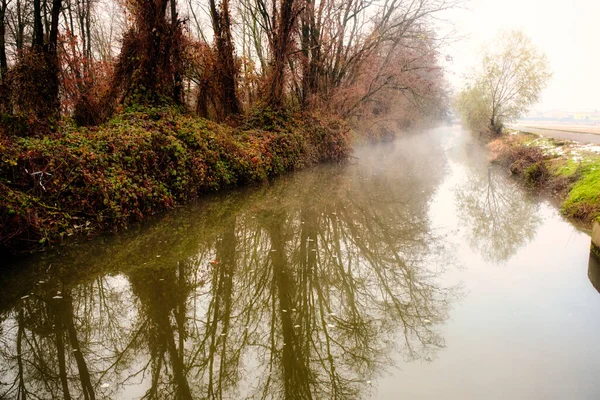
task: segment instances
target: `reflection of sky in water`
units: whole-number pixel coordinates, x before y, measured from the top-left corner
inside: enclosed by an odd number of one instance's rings
[[[522,242],[506,260],[490,260],[471,246],[471,226],[464,224],[456,199],[472,171],[460,159],[449,163],[445,177],[432,201],[429,213],[434,224],[440,231],[449,233],[446,239],[459,267],[446,273],[443,278],[464,282],[466,294],[453,311],[442,332],[447,345],[432,364],[403,364],[401,373],[381,380],[377,398],[391,399],[400,397],[460,399],[469,398],[504,399],[585,399],[600,398],[600,387],[597,383],[597,375],[600,370],[600,348],[597,344],[597,335],[600,330],[600,299],[587,278],[590,239],[563,219],[554,207],[544,202],[535,205],[533,218],[540,219],[531,239],[514,238]],[[513,195],[534,203],[520,192]]]

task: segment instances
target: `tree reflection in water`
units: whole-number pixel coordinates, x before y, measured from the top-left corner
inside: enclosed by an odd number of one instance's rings
[[[84,248],[61,257],[45,282],[25,290],[33,292],[2,312],[1,395],[8,398],[98,398],[141,397],[149,399],[235,398],[352,399],[367,396],[370,382],[393,363],[391,354],[400,353],[406,360],[431,359],[444,343],[437,330],[447,317],[449,305],[456,295],[454,288],[441,285],[432,251],[436,240],[429,234],[426,207],[436,182],[416,180],[408,169],[404,182],[390,184],[391,175],[364,168],[329,166],[281,179],[269,188],[255,189],[241,195],[233,194],[173,213],[125,240],[115,240],[93,256]],[[68,275],[61,266],[84,271],[78,276]]]
[[[471,247],[481,255],[486,261],[501,262],[508,260],[512,256],[533,237],[541,221],[537,214],[540,204],[527,198],[523,192],[514,188],[515,182],[508,182],[506,176],[494,168],[489,166],[486,176],[474,175],[469,176],[467,183],[457,191],[457,202],[461,220],[466,222]],[[500,184],[496,184],[499,179],[505,180]]]

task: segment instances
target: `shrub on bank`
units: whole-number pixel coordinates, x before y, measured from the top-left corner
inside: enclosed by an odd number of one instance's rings
[[[530,136],[513,135],[504,137],[488,144],[494,156],[496,162],[507,167],[515,175],[521,178],[530,186],[548,190],[562,201],[562,211],[566,216],[583,220],[589,222],[600,217],[600,156],[584,152],[572,153],[572,149],[566,143],[550,139],[537,139],[532,141]]]
[[[3,134],[0,138],[0,246],[14,251],[35,250],[49,242],[58,242],[65,236],[108,228],[117,228],[193,198],[200,194],[236,185],[260,182],[288,171],[325,161],[337,161],[346,158],[350,152],[349,133],[339,121],[322,119],[309,115],[273,115],[269,130],[261,129],[260,124],[246,124],[236,128],[181,114],[174,108],[136,110],[124,113],[98,128],[79,128],[65,126],[54,136],[15,138]]]

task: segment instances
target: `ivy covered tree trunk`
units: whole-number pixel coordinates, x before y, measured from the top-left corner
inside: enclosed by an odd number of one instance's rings
[[[300,20],[302,60],[302,83],[301,104],[303,108],[309,107],[309,102],[312,96],[318,93],[320,56],[321,56],[319,39],[320,33],[316,22],[315,7],[315,2],[312,0],[305,0],[304,8]]]
[[[51,6],[47,7],[46,2],[42,8],[41,0],[33,0],[33,34],[31,50],[23,55],[7,75],[8,83],[10,87],[10,110],[16,118],[20,119],[23,123],[15,124],[21,128],[13,133],[20,135],[26,135],[44,133],[55,129],[57,121],[60,117],[59,82],[59,67],[57,51],[60,12],[62,8],[62,0],[52,0]]]
[[[172,22],[167,20],[167,7],[170,0],[134,0],[131,6],[131,11],[134,18],[134,25],[125,35],[123,42],[122,51],[116,67],[116,79],[113,85],[116,91],[123,89],[122,100],[131,103],[154,104],[168,103],[177,95],[176,83],[179,72],[179,64],[174,62],[181,50],[182,36],[181,27],[179,21]],[[114,92],[113,97],[118,95]]]
[[[220,120],[230,115],[240,113],[240,108],[236,85],[236,69],[234,57],[234,47],[231,32],[231,25],[228,0],[222,0],[218,10],[214,0],[210,0],[210,10],[214,33],[215,43],[217,54],[217,62],[216,71],[219,82],[221,113]]]
[[[280,12],[277,21],[277,28],[274,39],[269,82],[267,97],[267,103],[274,108],[280,108],[283,106],[285,83],[285,70],[288,52],[291,39],[291,33],[295,18],[294,11],[294,0],[281,0]]]

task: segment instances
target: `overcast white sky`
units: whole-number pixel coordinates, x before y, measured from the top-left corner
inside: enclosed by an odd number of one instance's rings
[[[529,36],[537,47],[546,53],[553,76],[542,96],[541,102],[534,109],[543,110],[559,109],[572,110],[600,110],[600,0],[471,0],[466,9],[454,10],[443,16],[454,25],[455,32],[465,38],[444,48],[443,54],[452,56],[453,61],[447,64],[449,82],[456,88],[462,84],[462,75],[477,63],[479,51],[485,41],[491,39],[501,30],[519,29]]]

